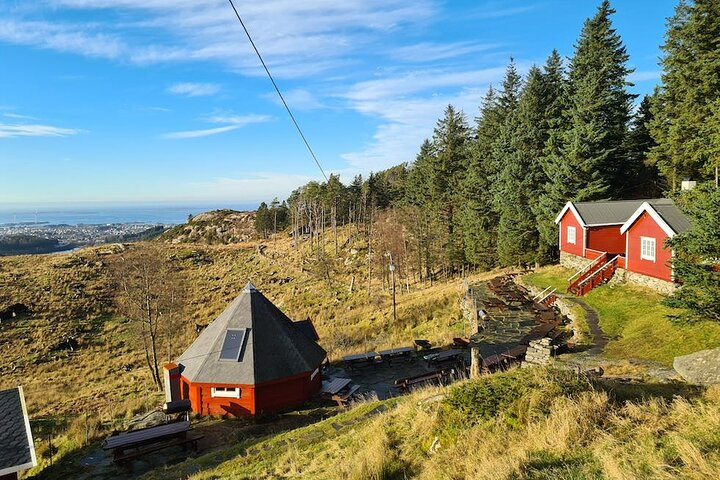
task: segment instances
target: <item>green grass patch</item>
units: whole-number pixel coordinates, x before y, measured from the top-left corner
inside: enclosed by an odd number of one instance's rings
[[[720,343],[720,324],[712,321],[690,321],[674,320],[669,317],[682,314],[681,310],[671,308],[662,304],[663,295],[646,288],[626,284],[624,285],[605,285],[594,289],[582,298],[599,313],[601,327],[611,340],[603,353],[610,358],[635,358],[659,362],[668,365],[672,364],[673,358],[700,350],[717,347]],[[523,277],[524,281],[538,287],[567,285],[567,279],[572,273],[568,269],[558,266],[553,266],[540,269]]]
[[[496,418],[500,414],[505,422],[511,427],[527,422],[529,418],[546,414],[553,399],[562,396],[571,396],[590,389],[590,385],[587,381],[568,371],[539,369],[514,369],[507,372],[483,377],[475,381],[464,383],[452,389],[444,402],[444,426],[453,429],[464,430],[469,425]]]

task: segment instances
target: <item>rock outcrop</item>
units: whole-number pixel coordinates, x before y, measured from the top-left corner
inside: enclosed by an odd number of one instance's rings
[[[705,385],[720,384],[720,347],[715,349],[703,350],[687,355],[675,357],[673,367],[684,379],[690,383],[701,385]]]

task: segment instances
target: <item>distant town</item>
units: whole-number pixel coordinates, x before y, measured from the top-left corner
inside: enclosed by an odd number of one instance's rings
[[[80,247],[111,242],[133,241],[147,237],[151,238],[163,232],[168,226],[161,224],[140,223],[84,224],[73,225],[23,222],[19,223],[0,224],[0,255],[15,254],[47,253],[65,251]]]

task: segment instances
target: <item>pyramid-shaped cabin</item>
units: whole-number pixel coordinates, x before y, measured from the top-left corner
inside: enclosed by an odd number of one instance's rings
[[[309,321],[293,322],[249,282],[243,292],[228,306],[224,312],[208,325],[179,359],[176,366],[171,363],[165,367],[179,373],[178,396],[182,399],[190,399],[193,412],[201,414],[242,416],[268,413],[303,403],[318,392],[321,386],[321,365],[328,354],[316,343],[317,337]]]

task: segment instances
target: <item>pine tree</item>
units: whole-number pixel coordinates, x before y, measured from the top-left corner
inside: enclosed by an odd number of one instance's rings
[[[648,126],[653,118],[651,107],[652,100],[651,96],[645,96],[634,115],[627,140],[627,149],[629,161],[629,166],[626,179],[620,187],[622,192],[622,198],[653,198],[661,195],[663,191],[663,184],[656,166],[648,162],[648,156],[651,150],[656,144],[650,133]]]
[[[491,85],[482,104],[480,114],[476,119],[475,141],[470,144],[465,178],[462,183],[461,219],[463,227],[465,254],[468,261],[483,268],[491,268],[497,264],[497,231],[498,217],[494,208],[492,189],[492,183],[497,173],[492,161],[492,146],[499,133],[501,125],[497,95]]]
[[[434,153],[431,164],[429,182],[433,211],[437,213],[444,227],[445,232],[444,245],[447,266],[452,271],[456,271],[464,262],[464,255],[461,231],[460,210],[457,206],[461,181],[467,161],[468,149],[468,126],[462,111],[457,111],[452,105],[448,105],[442,119],[438,121],[432,138]]]
[[[611,8],[608,0],[604,0],[593,18],[586,21],[575,48],[575,54],[571,62],[569,74],[570,101],[569,116],[569,128],[563,146],[564,159],[576,174],[573,188],[575,200],[589,200],[618,196],[615,187],[622,182],[626,167],[626,156],[624,148],[634,96],[626,91],[627,77],[633,71],[626,66],[629,57],[620,37],[613,28],[610,17],[616,11]]]
[[[272,217],[266,203],[262,202],[259,206],[256,212],[255,219],[254,223],[256,231],[264,237],[262,238],[268,238],[268,234],[272,229]]]
[[[662,48],[665,54],[662,60],[663,71],[661,87],[653,107],[654,120],[650,123],[650,130],[658,145],[652,149],[651,160],[655,163],[673,191],[677,190],[683,177],[701,178],[714,174],[714,161],[707,149],[707,141],[702,129],[713,117],[712,106],[720,97],[720,3],[715,0],[696,0],[691,3],[680,1],[673,17],[669,19],[665,43]]]
[[[628,55],[620,37],[612,27],[610,16],[615,12],[605,0],[593,18],[586,20],[575,47],[575,53],[571,61],[567,85],[566,108],[558,129],[549,136],[543,161],[543,166],[548,179],[540,208],[544,212],[540,227],[544,244],[557,244],[557,230],[550,226],[550,222],[568,200],[581,201],[618,197],[623,193],[617,188],[624,183],[629,164],[626,150],[628,129],[634,95],[627,92],[627,77],[632,71],[627,65]]]
[[[500,264],[505,265],[528,263],[536,259],[538,244],[538,234],[533,216],[530,211],[530,198],[537,183],[541,181],[537,166],[537,156],[542,149],[536,145],[542,144],[541,133],[536,125],[529,125],[542,117],[541,95],[536,95],[541,88],[540,83],[541,72],[536,67],[532,69],[529,75],[530,84],[521,92],[521,79],[512,60],[507,69],[498,105],[502,124],[492,149],[493,162],[497,170],[493,184],[494,207],[499,216],[497,236],[497,250]]]
[[[683,286],[667,299],[666,303],[671,306],[687,308],[698,318],[708,318],[720,322],[720,270],[717,263],[720,258],[720,189],[709,183],[706,183],[689,192],[685,192],[679,200],[681,207],[691,220],[693,227],[689,230],[677,235],[667,242],[674,252],[672,263],[675,276],[683,282]]]
[[[544,182],[537,202],[533,203],[533,210],[535,214],[539,236],[539,262],[544,263],[556,258],[558,250],[558,236],[557,227],[554,222],[555,216],[567,198],[567,193],[562,185],[553,184],[559,175],[557,169],[563,166],[561,152],[562,138],[568,128],[568,122],[565,113],[568,102],[567,89],[567,81],[562,59],[556,49],[552,51],[547,60],[543,70],[543,92],[546,108],[544,117],[546,132],[545,142],[539,160],[544,176]]]

